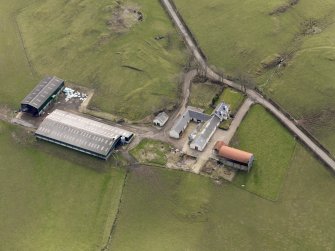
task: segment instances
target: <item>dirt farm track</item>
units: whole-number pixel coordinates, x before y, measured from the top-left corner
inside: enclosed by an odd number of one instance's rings
[[[196,44],[192,34],[190,32],[185,23],[180,15],[177,11],[172,1],[170,0],[160,0],[173,21],[178,28],[188,46],[201,67],[205,70],[207,77],[212,80],[221,82],[235,89],[241,90],[242,86],[236,83],[223,78],[209,67],[200,50]],[[255,91],[251,89],[247,89],[246,92],[249,98],[260,104],[266,108],[279,120],[293,133],[317,156],[328,166],[335,172],[335,163],[334,159],[330,156],[314,142],[288,118],[278,109],[268,101],[261,95]]]

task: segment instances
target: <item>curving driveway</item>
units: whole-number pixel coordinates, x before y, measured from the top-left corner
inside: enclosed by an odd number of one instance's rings
[[[312,152],[316,155],[335,172],[335,161],[324,151],[316,144],[302,131],[288,118],[279,110],[258,93],[251,89],[247,89],[247,94],[249,98],[260,104],[266,108],[278,119],[297,136],[300,140],[308,146]],[[175,10],[174,5],[171,0],[161,0],[162,5],[163,5],[173,21],[180,31],[188,47],[189,47],[197,61],[203,69],[205,69],[208,78],[215,81],[219,81],[235,89],[241,90],[241,86],[236,83],[223,78],[209,67],[206,61],[203,57],[197,46],[194,41],[192,35],[186,27],[182,21],[179,13]]]

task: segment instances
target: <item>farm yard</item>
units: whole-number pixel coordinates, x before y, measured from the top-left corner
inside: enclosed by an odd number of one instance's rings
[[[335,5],[334,1],[328,0],[320,2],[310,0],[298,1],[277,0],[273,1],[254,1],[244,2],[242,7],[239,1],[227,0],[195,1],[175,0],[177,7],[208,58],[209,63],[223,69],[225,73],[235,78],[249,79],[287,110],[309,130],[317,136],[327,148],[335,154],[334,135],[335,126],[333,109],[335,92],[334,61],[334,48],[333,44],[334,36]]]
[[[190,53],[159,1],[117,0],[107,1],[77,0],[63,1],[41,0],[32,1],[15,0],[11,2],[0,0],[0,220],[0,250],[79,250],[122,250],[229,250],[332,250],[335,245],[333,236],[335,221],[334,175],[273,116],[261,104],[255,104],[252,96],[219,84],[214,84],[193,69],[199,60]],[[335,4],[329,0],[319,2],[294,0],[254,1],[241,3],[229,0],[193,1],[175,0],[176,4],[214,68],[224,72],[235,81],[252,88],[255,85],[296,117],[299,124],[307,128],[335,153],[335,124],[333,70],[333,33]],[[44,127],[45,139],[54,143],[37,140],[35,128],[14,125],[22,113],[16,113],[21,100],[46,75],[56,75],[66,80],[66,88],[57,100],[51,91],[47,96],[57,101],[42,117],[34,117],[24,114],[36,128],[55,108],[68,111],[80,117],[70,126],[64,122],[56,138],[58,142],[52,141]],[[190,145],[190,134],[197,126],[193,121],[180,140],[169,136],[169,131],[187,105],[198,107],[210,114],[220,102],[229,103],[232,117],[226,120],[220,120],[221,124],[203,151],[184,152]],[[256,159],[249,173],[234,170],[231,183],[221,178],[222,170],[230,172],[229,166],[222,167],[215,158],[214,143],[218,140],[231,140],[231,146],[253,153]],[[164,109],[170,117],[165,127],[155,127],[151,122],[152,117]],[[73,142],[87,138],[85,155],[63,138],[63,134]],[[109,159],[105,161],[87,155],[94,153],[92,149],[97,152],[105,149]],[[212,176],[200,171],[207,162],[218,168]],[[83,112],[88,113],[87,128],[80,128],[83,124]],[[129,131],[136,138],[128,140],[121,128]],[[110,143],[104,141],[107,125],[111,127],[108,132]],[[71,146],[72,150],[52,143]],[[78,133],[77,128],[84,130],[85,136]]]

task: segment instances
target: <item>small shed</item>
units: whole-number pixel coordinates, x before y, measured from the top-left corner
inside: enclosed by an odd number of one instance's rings
[[[58,96],[61,92],[64,87],[64,80],[58,78],[54,76],[52,77],[46,77],[25,97],[21,103],[21,111],[24,112],[29,113],[35,116],[41,116],[47,108]]]
[[[158,114],[153,121],[154,125],[162,127],[165,125],[169,118],[168,114],[164,112],[162,112]]]

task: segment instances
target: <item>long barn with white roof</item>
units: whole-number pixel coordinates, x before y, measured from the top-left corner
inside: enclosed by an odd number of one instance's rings
[[[36,137],[60,145],[73,149],[107,160],[114,150],[119,144],[128,143],[132,140],[134,134],[128,131],[92,120],[78,115],[60,110],[55,110],[45,118],[35,133]]]

